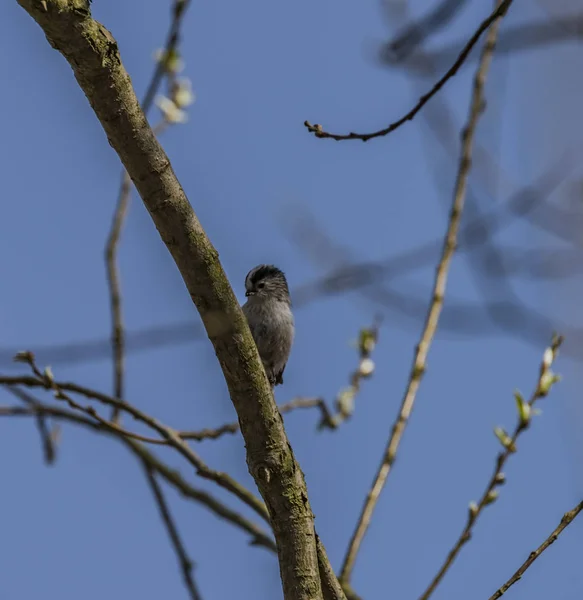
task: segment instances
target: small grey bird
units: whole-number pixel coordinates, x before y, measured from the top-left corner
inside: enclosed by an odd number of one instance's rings
[[[245,280],[245,294],[248,299],[242,308],[246,317],[269,381],[272,387],[283,383],[283,375],[290,353],[295,333],[294,320],[291,308],[291,300],[288,285],[284,273],[275,266],[262,264],[257,266],[248,273]]]

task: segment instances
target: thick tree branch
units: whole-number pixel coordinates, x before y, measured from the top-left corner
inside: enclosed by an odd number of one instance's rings
[[[129,174],[178,268],[192,299],[198,310],[221,365],[246,443],[248,467],[268,507],[273,530],[276,538],[283,589],[286,600],[314,600],[322,597],[313,518],[303,474],[294,456],[250,332],[235,296],[221,266],[217,252],[206,235],[173,171],[171,164],[147,122],[121,60],[115,40],[105,27],[93,19],[86,0],[17,0],[42,28],[50,44],[67,59],[80,86],[86,95],[109,140]]]

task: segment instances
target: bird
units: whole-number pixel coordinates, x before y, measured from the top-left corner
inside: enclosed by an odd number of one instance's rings
[[[295,333],[294,317],[291,308],[291,298],[285,274],[278,268],[273,265],[265,264],[260,264],[249,271],[245,279],[245,295],[248,299],[242,307],[265,370],[268,379],[272,387],[283,383],[283,375],[291,350]]]

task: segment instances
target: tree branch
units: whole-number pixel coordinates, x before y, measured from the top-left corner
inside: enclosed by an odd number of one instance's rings
[[[267,505],[272,526],[276,539],[284,596],[288,600],[314,600],[322,597],[313,518],[303,474],[294,456],[255,345],[243,314],[219,261],[218,254],[205,233],[172,169],[170,162],[147,122],[121,60],[115,40],[105,27],[92,19],[87,0],[17,0],[42,28],[48,40],[68,61],[80,86],[86,95],[109,140],[129,174],[178,268],[213,345],[225,377],[246,445],[248,467]]]
[[[173,547],[178,558],[182,573],[185,585],[187,587],[191,600],[201,600],[202,598],[192,575],[193,564],[187,553],[180,537],[179,532],[162,491],[161,487],[156,479],[155,473],[148,463],[144,462],[143,464],[147,479],[157,504],[162,519],[165,525]]]
[[[228,507],[206,491],[196,488],[186,481],[176,469],[170,467],[164,463],[142,445],[126,437],[114,428],[105,426],[75,412],[57,407],[52,407],[35,400],[34,406],[25,407],[19,406],[0,406],[0,417],[17,417],[21,416],[35,418],[39,415],[55,418],[60,421],[70,422],[113,437],[121,441],[139,458],[141,463],[145,462],[170,484],[178,490],[182,496],[203,505],[217,516],[231,523],[251,535],[251,544],[263,547],[276,553],[276,546],[268,533],[240,514]]]
[[[467,43],[452,66],[430,91],[421,97],[417,104],[405,115],[385,128],[375,132],[362,134],[352,132],[348,134],[335,134],[324,131],[319,124],[312,125],[309,121],[305,121],[304,125],[310,133],[314,133],[317,138],[329,138],[337,141],[352,140],[360,140],[364,142],[374,138],[385,136],[398,128],[407,122],[412,120],[423,107],[445,84],[450,79],[454,76],[462,65],[481,36],[487,29],[505,15],[513,0],[504,0],[499,2],[493,13],[486,19],[481,24],[474,34]]]
[[[239,483],[228,474],[211,469],[202,459],[185,441],[180,438],[177,431],[163,424],[154,418],[126,402],[121,401],[96,391],[73,383],[56,382],[51,375],[40,373],[34,362],[34,359],[30,353],[21,353],[19,360],[29,361],[36,376],[12,377],[0,376],[0,384],[11,386],[18,385],[29,387],[41,387],[54,392],[55,399],[65,402],[72,408],[94,419],[103,426],[121,435],[127,433],[116,424],[103,419],[92,406],[84,406],[73,400],[67,392],[78,394],[125,412],[157,432],[169,446],[175,449],[195,468],[198,475],[204,478],[214,481],[220,486],[232,493],[246,504],[265,520],[269,522],[269,515],[265,506],[254,494]]]
[[[107,278],[109,289],[110,310],[112,319],[111,342],[113,353],[114,377],[114,397],[123,399],[124,395],[123,390],[125,339],[125,332],[123,324],[122,301],[119,271],[117,257],[122,230],[128,211],[131,198],[131,178],[124,169],[122,176],[115,210],[105,248],[105,258]],[[180,28],[191,0],[175,0],[172,9],[172,19],[164,49],[164,57],[168,57],[175,53],[180,39]],[[158,60],[142,104],[142,108],[146,116],[151,107],[156,93],[165,75],[168,75],[167,60]],[[112,421],[116,422],[119,417],[119,412],[114,408],[112,415]]]
[[[559,525],[557,527],[537,549],[530,553],[528,558],[507,582],[496,591],[488,600],[496,600],[502,596],[509,588],[520,580],[525,572],[550,545],[554,543],[565,528],[569,526],[579,513],[583,512],[583,501],[570,511],[564,514]]]
[[[471,502],[466,523],[460,535],[437,573],[419,600],[428,600],[452,565],[457,556],[463,547],[471,538],[473,529],[484,508],[494,502],[498,496],[498,487],[506,482],[503,469],[511,454],[516,452],[516,442],[519,437],[530,425],[533,412],[532,408],[536,401],[547,395],[553,383],[557,380],[550,369],[564,338],[555,336],[551,345],[545,352],[540,366],[538,380],[534,391],[528,402],[524,402],[518,393],[515,393],[518,405],[518,422],[511,437],[498,427],[495,431],[497,436],[504,447],[504,451],[498,455],[493,473],[478,503]]]
[[[408,384],[397,419],[394,424],[385,451],[360,515],[356,527],[349,544],[340,575],[340,580],[344,587],[349,584],[358,552],[370,523],[376,505],[393,465],[403,435],[414,406],[417,392],[425,369],[426,361],[442,310],[449,269],[455,250],[466,194],[467,182],[471,166],[471,158],[475,133],[478,121],[484,107],[483,90],[485,79],[488,72],[495,44],[500,18],[504,13],[502,6],[508,7],[509,2],[499,1],[494,20],[483,49],[481,59],[474,80],[474,86],[467,123],[462,136],[463,141],[449,224],[445,238],[441,257],[437,269],[433,287],[432,298],[421,337],[416,349]]]

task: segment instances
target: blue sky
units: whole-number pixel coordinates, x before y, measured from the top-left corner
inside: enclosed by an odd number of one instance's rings
[[[382,260],[443,236],[455,175],[455,163],[432,138],[421,115],[388,137],[365,144],[314,139],[303,128],[305,118],[337,132],[377,130],[407,112],[434,79],[412,78],[401,69],[381,68],[374,60],[375,48],[401,24],[396,16],[384,19],[378,3],[259,2],[192,3],[184,25],[182,51],[197,97],[188,122],[163,134],[163,145],[241,300],[246,271],[260,262],[273,262],[285,270],[293,290],[327,273],[336,259],[310,250],[310,240],[288,236],[299,215],[311,214],[321,231],[356,260]],[[5,358],[8,351],[107,337],[110,325],[103,248],[119,184],[120,164],[63,58],[50,48],[36,23],[13,1],[0,5],[0,33],[7,49],[0,58],[5,93],[0,97],[2,115],[3,217],[0,221],[0,322],[3,373],[20,372]],[[0,524],[0,600],[136,598],[186,598],[175,558],[139,465],[118,442],[64,425],[57,465],[45,467],[34,422],[4,418],[0,423],[0,467],[4,480]],[[531,393],[547,336],[543,330],[538,345],[490,326],[488,335],[453,335],[445,328],[437,336],[409,427],[357,563],[352,583],[363,598],[416,598],[423,591],[464,525],[468,503],[483,492],[499,448],[492,427],[515,425],[514,388]],[[556,368],[566,379],[541,405],[543,414],[521,440],[498,501],[482,515],[473,537],[434,596],[435,600],[487,599],[583,496],[580,388],[580,364],[563,355]],[[306,477],[317,528],[337,569],[382,453],[403,393],[422,320],[387,308],[375,357],[377,371],[358,396],[355,416],[338,431],[316,433],[317,414],[299,411],[285,418],[288,435]],[[583,67],[578,45],[569,43],[495,59],[486,88],[489,108],[480,123],[478,140],[503,166],[505,177],[472,180],[482,207],[499,203],[538,177],[567,151],[576,162],[580,154],[582,85],[573,75]],[[127,398],[173,427],[186,430],[217,426],[236,417],[211,346],[204,340],[130,355],[127,361]],[[277,399],[280,404],[298,395],[323,395],[331,405],[358,360],[351,342],[382,307],[356,293],[318,300],[297,309],[297,340]],[[244,534],[169,490],[168,495],[191,556],[203,597],[273,600],[281,597],[276,558],[262,549],[249,548]],[[158,325],[199,321],[176,269],[135,193],[120,255],[126,325],[131,332]],[[170,2],[96,2],[92,11],[114,34],[138,95],[142,96],[153,67],[152,54],[165,38]],[[574,600],[582,597],[583,523],[577,521],[508,594],[508,598]],[[581,327],[581,277],[566,281],[513,281],[514,291],[529,307],[563,323]],[[242,439],[237,435],[196,445],[206,463],[255,488],[246,468]],[[109,361],[53,366],[55,376],[107,391],[112,389]],[[455,257],[448,290],[452,302],[479,302],[483,294],[465,257]],[[487,14],[475,1],[429,44],[434,48],[464,39]],[[467,112],[474,60],[442,92],[460,130]],[[514,221],[496,240],[508,246],[538,248],[559,244],[523,221]],[[434,264],[390,284],[397,291],[427,302]],[[512,6],[505,27],[549,17],[538,2]],[[177,458],[161,453],[195,482],[253,518],[251,513],[209,482],[195,479]],[[549,200],[568,206],[569,184]],[[423,14],[424,2],[412,2],[411,15]],[[14,404],[7,392],[0,392],[1,404]],[[457,322],[446,301],[445,318]]]

